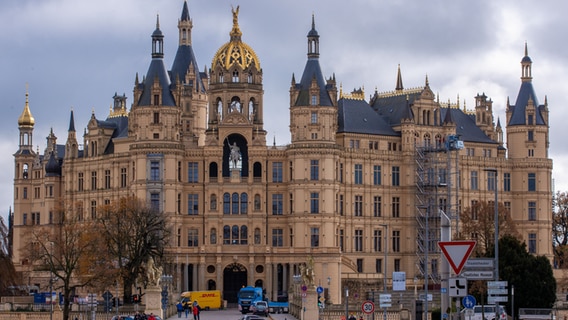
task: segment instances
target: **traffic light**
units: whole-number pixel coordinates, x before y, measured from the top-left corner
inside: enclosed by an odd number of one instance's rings
[[[318,294],[318,298],[317,302],[318,308],[323,308],[323,305],[321,299],[322,301],[321,297],[322,296]]]
[[[136,304],[140,303],[140,295],[136,294],[132,295],[132,301],[135,305]]]

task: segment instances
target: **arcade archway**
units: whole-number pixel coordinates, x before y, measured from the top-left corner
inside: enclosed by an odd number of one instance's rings
[[[223,272],[223,298],[229,303],[237,303],[237,295],[239,290],[243,287],[247,285],[247,271],[245,267],[241,264],[236,263],[232,263],[225,268]]]

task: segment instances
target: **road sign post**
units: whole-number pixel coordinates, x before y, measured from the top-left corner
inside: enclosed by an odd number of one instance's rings
[[[472,252],[474,247],[475,247],[476,241],[467,241],[439,241],[438,245],[440,248],[446,259],[452,268],[456,275],[459,275],[465,264]]]
[[[375,308],[375,306],[373,302],[371,301],[367,301],[363,302],[363,303],[361,308],[363,313],[364,312],[366,314],[371,314],[374,312]]]

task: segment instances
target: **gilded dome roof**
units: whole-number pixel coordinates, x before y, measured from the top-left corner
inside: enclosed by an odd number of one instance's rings
[[[31,113],[30,109],[29,108],[29,102],[28,97],[29,95],[26,91],[26,100],[24,109],[22,113],[18,119],[18,125],[21,126],[34,126],[35,122],[35,120]]]
[[[240,30],[238,23],[238,17],[239,7],[237,6],[236,10],[232,9],[233,17],[233,27],[230,33],[230,41],[219,48],[212,61],[212,69],[214,70],[219,66],[225,70],[229,70],[236,66],[238,66],[244,70],[253,65],[258,70],[260,70],[260,63],[258,57],[252,48],[241,40],[242,33]]]

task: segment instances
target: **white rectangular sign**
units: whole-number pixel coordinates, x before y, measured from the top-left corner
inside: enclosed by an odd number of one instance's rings
[[[459,275],[466,278],[470,280],[487,280],[494,279],[494,276],[493,271],[464,271]]]
[[[404,272],[394,272],[392,273],[393,287],[393,291],[405,291],[406,289],[406,273]]]
[[[488,304],[495,304],[497,302],[508,302],[508,296],[488,296]]]
[[[489,295],[506,295],[508,294],[508,290],[505,288],[503,289],[488,289],[487,291]]]
[[[508,284],[508,282],[506,281],[488,281],[487,284],[487,288],[498,289],[503,288],[507,288]]]
[[[489,268],[493,268],[494,264],[494,259],[492,258],[469,258],[466,262],[464,266],[464,268],[468,269]]]

